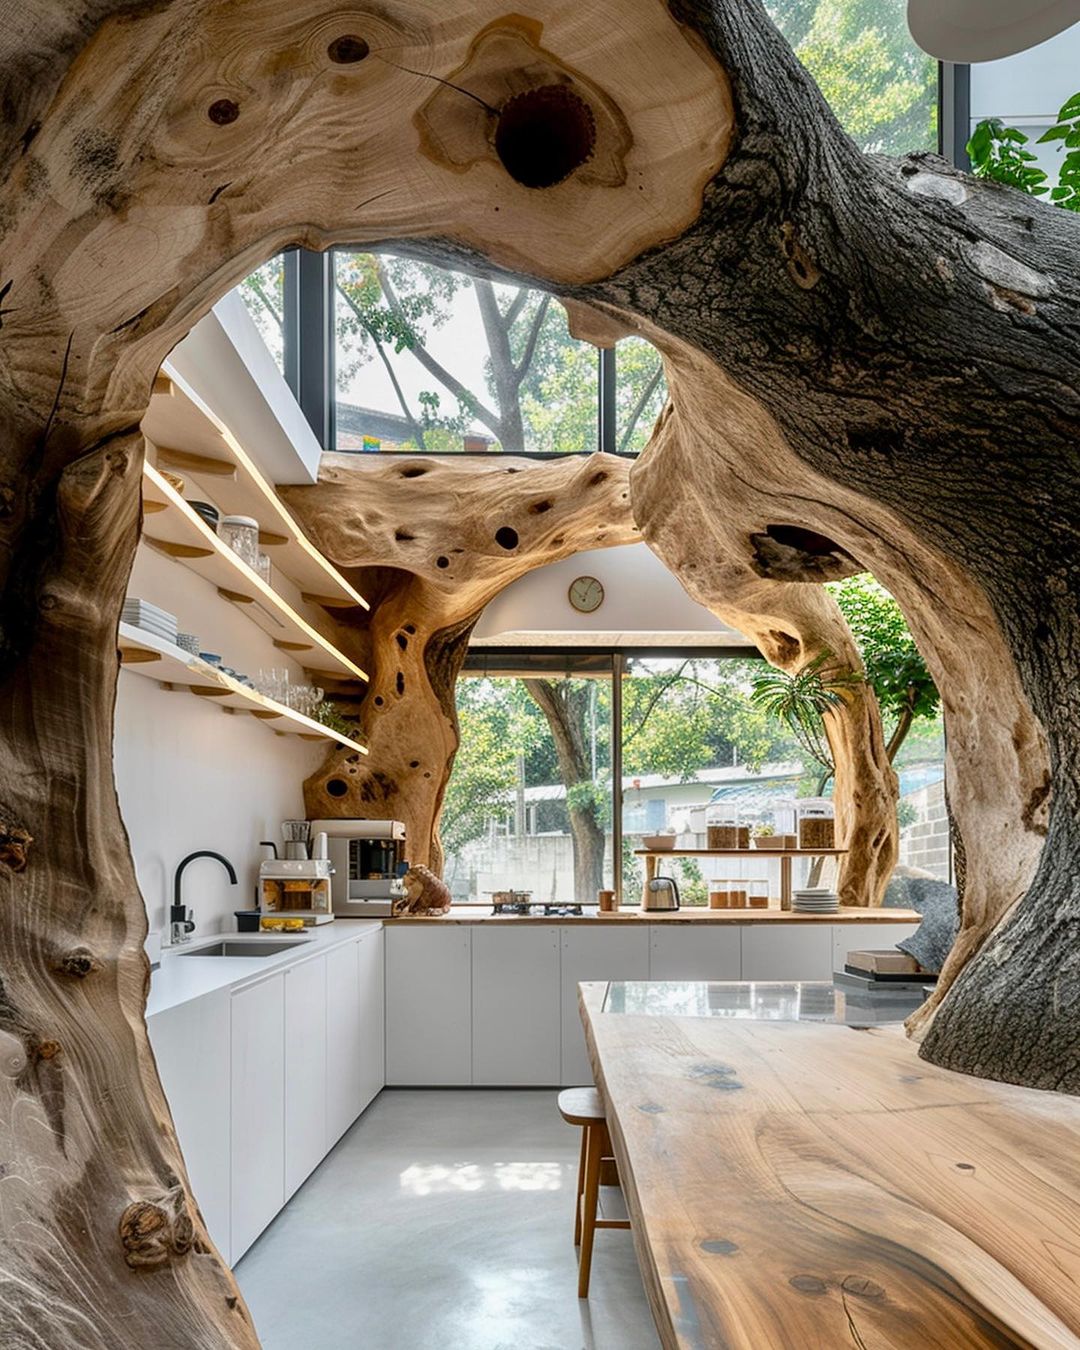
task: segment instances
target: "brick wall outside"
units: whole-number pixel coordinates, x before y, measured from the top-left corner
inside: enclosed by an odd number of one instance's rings
[[[940,781],[904,796],[903,801],[911,804],[918,813],[918,820],[902,829],[900,839],[900,864],[925,870],[941,881],[949,881],[949,829],[944,794],[944,781]]]

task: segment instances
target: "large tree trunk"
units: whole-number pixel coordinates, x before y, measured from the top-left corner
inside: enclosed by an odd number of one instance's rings
[[[68,467],[58,482],[41,476],[27,494],[31,514],[11,555],[0,700],[4,755],[0,768],[0,909],[3,913],[0,1096],[4,1166],[3,1282],[0,1291],[0,1341],[12,1350],[69,1345],[101,1350],[133,1346],[128,1327],[183,1327],[186,1347],[255,1346],[254,1332],[230,1272],[210,1242],[189,1187],[154,1068],[142,1011],[150,971],[142,949],[146,921],[115,793],[112,763],[113,696],[118,664],[116,629],[138,533],[142,437],[130,432],[112,438]]]
[[[326,456],[318,485],[284,489],[284,497],[322,551],[378,597],[361,636],[371,679],[359,705],[357,736],[371,751],[367,758],[347,750],[333,751],[305,786],[306,809],[312,817],[397,818],[405,822],[410,860],[441,870],[443,859],[437,831],[439,815],[459,740],[453,690],[472,627],[485,605],[510,583],[535,568],[585,549],[630,543],[639,537],[630,512],[627,462],[610,456],[596,455],[544,463],[506,457],[478,462],[402,456],[384,463],[348,456]]]
[[[537,679],[524,679],[525,688],[546,718],[554,741],[560,775],[567,793],[566,801],[572,839],[574,866],[574,901],[581,903],[595,902],[597,891],[604,885],[605,832],[597,813],[593,776],[584,731],[588,703],[586,694],[569,681],[556,682]],[[586,793],[585,801],[575,794],[575,788]]]
[[[116,669],[105,656],[127,561],[115,535],[52,528],[47,506],[62,468],[140,421],[160,359],[217,297],[284,244],[383,243],[535,280],[642,326],[668,361],[677,430],[648,452],[640,470],[668,493],[653,513],[639,494],[642,529],[659,538],[686,476],[706,533],[728,508],[731,480],[747,483],[738,565],[771,577],[777,526],[809,527],[876,574],[900,602],[941,689],[950,731],[950,794],[968,861],[963,926],[923,1042],[924,1054],[958,1069],[1077,1092],[1080,1010],[1070,992],[1080,912],[1080,718],[1076,450],[1080,421],[1080,222],[1068,213],[951,172],[933,158],[864,158],[847,139],[755,0],[595,0],[585,7],[539,0],[525,20],[492,0],[381,6],[340,19],[308,1],[29,0],[0,34],[5,117],[0,128],[2,544],[5,830],[2,971],[16,1076],[0,1080],[18,1176],[35,1178],[2,1213],[23,1344],[250,1344],[242,1309],[216,1257],[189,1250],[182,1174],[140,1025],[146,970],[136,939],[144,919],[108,784],[108,728]],[[61,985],[47,960],[73,938],[91,949],[87,978]],[[129,468],[114,481],[133,526],[137,484]],[[833,547],[804,539],[806,581]],[[125,1254],[164,1262],[134,1271]]]

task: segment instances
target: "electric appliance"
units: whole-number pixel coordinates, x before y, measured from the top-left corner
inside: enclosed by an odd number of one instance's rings
[[[329,861],[333,869],[331,887],[333,913],[338,917],[370,918],[391,916],[396,901],[405,898],[402,878],[407,870],[405,826],[401,821],[343,818],[313,820],[310,824],[314,835],[326,834]]]
[[[680,906],[679,888],[673,878],[665,876],[657,876],[646,882],[643,897],[642,908],[647,911],[661,912],[678,910]]]

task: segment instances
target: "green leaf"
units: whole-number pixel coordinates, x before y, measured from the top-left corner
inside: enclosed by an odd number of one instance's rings
[[[1080,117],[1080,91],[1069,98],[1059,111],[1058,118],[1059,123],[1075,119]]]
[[[1037,143],[1042,144],[1065,138],[1070,133],[1070,126],[1059,124],[1048,129],[1043,135],[1039,137]]]

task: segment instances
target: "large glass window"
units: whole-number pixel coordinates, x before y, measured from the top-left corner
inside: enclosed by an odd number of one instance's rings
[[[611,681],[601,675],[583,678],[551,670],[526,679],[465,673],[457,683],[457,705],[461,742],[446,796],[440,828],[445,857],[445,878],[456,902],[485,900],[496,890],[528,890],[536,903],[574,903],[577,898],[595,902],[598,889],[612,884],[611,829]]]
[[[284,255],[277,255],[251,274],[240,284],[239,292],[268,349],[274,357],[280,369],[284,369],[285,301],[285,270]]]
[[[334,258],[337,396],[337,449],[361,451],[492,451],[568,453],[595,449],[598,437],[598,365],[596,348],[571,337],[563,308],[544,292],[521,286],[505,285],[401,257],[341,251]]]
[[[769,12],[819,86],[848,134],[864,149],[875,153],[897,154],[938,148],[937,110],[938,64],[915,45],[906,23],[906,0],[765,0]]]
[[[652,344],[641,338],[633,337],[620,341],[614,349],[616,402],[615,452],[635,455],[643,449],[650,436],[655,422],[667,399],[667,388],[660,354]]]

